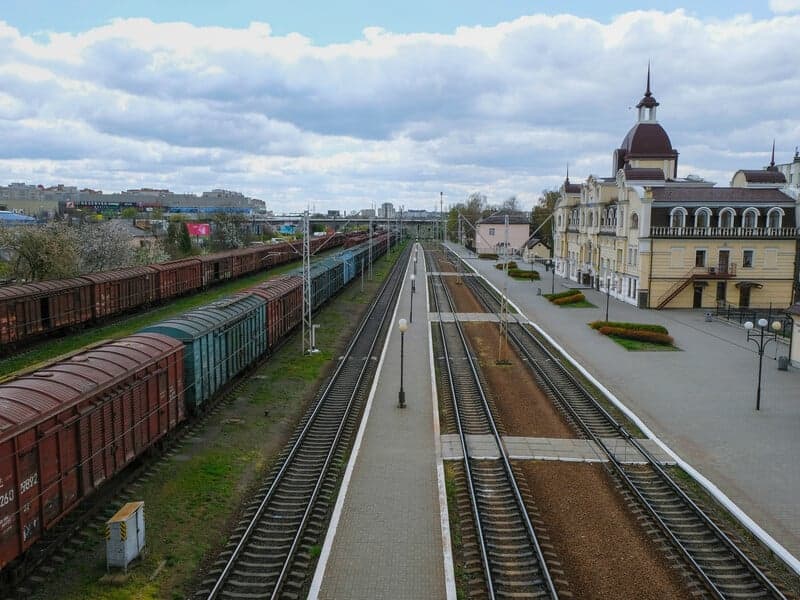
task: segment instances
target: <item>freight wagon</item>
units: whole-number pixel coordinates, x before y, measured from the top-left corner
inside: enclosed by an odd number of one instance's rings
[[[55,524],[81,500],[173,429],[184,417],[183,345],[170,337],[151,334],[138,334],[95,347],[37,371],[0,384],[0,568],[19,556],[47,529]]]

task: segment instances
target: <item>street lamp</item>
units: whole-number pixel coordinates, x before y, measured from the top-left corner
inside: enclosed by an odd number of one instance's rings
[[[747,332],[747,341],[753,341],[758,347],[759,362],[757,396],[756,410],[760,410],[761,387],[762,365],[764,351],[767,343],[771,341],[777,341],[777,333],[781,328],[781,323],[776,320],[771,325],[772,333],[768,333],[765,340],[765,333],[768,323],[767,319],[761,318],[757,322],[759,329],[759,333],[753,332],[754,326],[753,321],[748,321],[743,324]]]
[[[607,286],[605,317],[605,322],[608,323],[609,316],[609,312],[610,290],[610,280],[606,278],[606,288]]]
[[[414,275],[416,275],[417,265],[417,257],[415,254],[413,261]]]
[[[551,294],[555,293],[554,289],[555,273],[555,264],[553,260],[549,259],[548,265],[552,273]]]
[[[400,369],[400,379],[399,402],[398,404],[399,408],[405,408],[406,405],[405,400],[405,393],[403,387],[403,373],[404,351],[404,335],[408,328],[408,324],[406,320],[401,318],[398,322],[398,326],[401,336],[401,346]]]

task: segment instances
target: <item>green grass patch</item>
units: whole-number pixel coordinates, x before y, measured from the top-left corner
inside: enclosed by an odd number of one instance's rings
[[[605,326],[624,329],[644,331],[650,331],[663,334],[670,334],[666,327],[660,325],[654,324],[633,323],[627,322],[615,322],[598,320],[589,323],[588,325],[593,329],[598,330]]]
[[[7,377],[15,372],[40,363],[46,363],[60,356],[80,349],[88,345],[108,339],[114,339],[130,335],[147,326],[217,300],[263,282],[271,278],[298,268],[297,262],[277,267],[268,271],[248,276],[189,296],[183,297],[143,313],[136,314],[112,324],[97,326],[61,337],[53,337],[21,355],[13,356],[0,360],[0,377]],[[320,257],[337,252],[339,248],[321,253]]]
[[[676,351],[680,349],[673,345],[661,344],[639,340],[628,339],[613,335],[609,335],[608,337],[624,348],[629,351]]]
[[[549,300],[554,300],[571,296],[572,296],[577,294],[581,292],[577,289],[570,289],[565,291],[556,293],[548,294],[543,294],[543,298],[544,297]]]
[[[396,251],[378,261],[374,268],[374,281],[366,281],[362,293],[360,278],[356,279],[313,318],[320,326],[316,335],[320,354],[300,357],[301,335],[297,330],[282,348],[251,375],[234,393],[234,399],[209,419],[204,428],[185,440],[172,458],[159,462],[150,478],[142,483],[131,499],[145,501],[147,555],[129,569],[130,578],[123,584],[112,585],[99,582],[105,571],[105,541],[101,533],[96,533],[35,591],[34,599],[148,600],[189,598],[199,585],[198,572],[213,563],[228,541],[229,531],[237,524],[239,507],[260,485],[312,399],[335,365],[334,359],[342,353],[355,326],[397,257]],[[156,577],[155,572],[162,560],[167,564]],[[113,508],[121,506],[120,499]]]
[[[582,300],[575,302],[567,303],[559,305],[560,308],[597,308],[597,306],[587,300]]]
[[[456,474],[454,464],[450,461],[444,461],[445,484],[448,508],[448,513],[455,579],[457,596],[458,600],[467,600],[469,589],[469,578],[465,568],[463,553],[460,517],[458,509]]]

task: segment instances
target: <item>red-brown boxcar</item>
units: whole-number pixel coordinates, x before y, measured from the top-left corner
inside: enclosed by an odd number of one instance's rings
[[[203,285],[201,262],[196,258],[188,258],[159,263],[151,265],[158,273],[159,300],[163,300],[178,296],[201,289]]]
[[[148,266],[141,266],[88,274],[81,277],[92,282],[92,302],[93,316],[97,319],[117,314],[158,301],[158,270]]]
[[[266,307],[267,315],[266,323],[267,331],[267,344],[270,352],[286,333],[301,322],[303,306],[302,297],[302,278],[298,276],[280,276],[267,281],[249,289],[249,293],[263,297],[267,303]]]
[[[0,288],[0,343],[13,343],[43,333],[86,322],[92,319],[91,282],[81,278],[55,280],[37,282]]]
[[[57,522],[83,498],[125,466],[184,419],[183,388],[183,344],[166,336],[155,334],[139,334],[100,345],[38,370],[0,384],[0,568],[17,558],[47,529]]]

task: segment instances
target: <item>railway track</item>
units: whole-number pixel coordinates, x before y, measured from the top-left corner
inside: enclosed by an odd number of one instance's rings
[[[513,322],[508,325],[508,336],[533,371],[542,388],[578,429],[579,433],[595,442],[606,456],[612,471],[638,502],[696,576],[698,592],[713,598],[786,598],[767,576],[687,495],[643,446],[619,424],[561,362],[554,352],[528,328],[521,323]],[[643,464],[623,464],[618,461],[601,438],[623,438],[640,454]],[[499,311],[500,302],[495,292],[489,289],[482,278],[468,277],[467,284],[488,311]]]
[[[397,262],[367,313],[332,377],[319,395],[277,463],[270,477],[246,510],[243,518],[228,545],[196,594],[196,598],[295,598],[300,596],[315,560],[313,547],[324,532],[330,506],[335,496],[341,469],[352,442],[376,363],[373,359],[380,339],[384,337],[410,253],[408,248]]]
[[[445,323],[440,319],[438,325],[441,347],[444,356],[445,376],[453,402],[452,407],[464,454],[463,466],[485,586],[485,596],[489,598],[557,598],[558,594],[545,559],[543,547],[534,528],[507,455],[502,445],[476,366],[459,322]],[[492,434],[500,452],[500,460],[479,460],[469,456],[467,438],[471,434]],[[431,276],[435,312],[443,312],[442,304],[446,304],[446,310],[455,313],[455,306],[440,276]],[[474,590],[475,595],[482,595]]]

